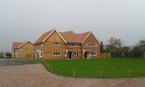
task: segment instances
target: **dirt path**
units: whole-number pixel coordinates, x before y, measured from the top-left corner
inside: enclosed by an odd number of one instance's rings
[[[27,65],[23,65],[5,66],[0,66],[0,87],[145,87],[145,78],[133,79],[112,79],[114,80],[106,79],[80,79],[70,78],[62,77],[54,75],[51,74],[47,72],[41,64],[31,64]]]

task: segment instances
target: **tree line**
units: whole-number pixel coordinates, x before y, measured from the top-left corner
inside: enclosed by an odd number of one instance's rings
[[[3,53],[5,52],[0,52],[0,58],[12,58],[12,54],[9,52]]]
[[[123,41],[120,39],[111,37],[107,42],[106,46],[105,44],[104,46],[103,42],[100,42],[101,46],[100,44],[100,49],[101,53],[103,53],[108,52],[112,54],[110,55],[114,58],[145,58],[145,40],[140,40],[140,41],[135,44],[137,45],[131,46],[125,46],[123,45]]]

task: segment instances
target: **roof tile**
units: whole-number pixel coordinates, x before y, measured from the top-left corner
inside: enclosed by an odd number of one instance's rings
[[[88,32],[80,34],[68,32],[59,32],[60,34],[66,41],[67,42],[81,43],[88,35],[90,32]]]
[[[69,32],[58,32],[62,37],[65,41],[69,43],[69,42],[78,43],[82,43],[86,37],[87,37],[90,32],[82,33],[81,34]],[[52,31],[53,31],[55,30],[51,30],[47,32],[41,35],[43,36],[39,37],[35,43],[36,44],[42,43],[44,39],[45,40],[47,37],[48,36],[50,35]]]
[[[12,50],[16,49],[17,48],[23,44],[25,42],[13,42],[12,46]]]
[[[42,43],[42,41],[54,30],[51,30],[45,33],[40,37],[36,40],[35,44]]]

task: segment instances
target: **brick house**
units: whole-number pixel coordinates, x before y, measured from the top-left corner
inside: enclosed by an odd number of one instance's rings
[[[12,47],[12,58],[34,58],[34,45],[29,41],[25,42],[13,42]]]
[[[38,59],[68,59],[85,58],[100,58],[100,45],[98,41],[95,36],[94,36],[92,32],[87,32],[79,34],[78,33],[66,32],[57,32],[57,31],[53,29],[43,34],[38,38],[34,44],[35,58]]]

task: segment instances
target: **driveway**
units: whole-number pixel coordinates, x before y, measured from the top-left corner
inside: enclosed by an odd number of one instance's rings
[[[41,64],[18,64],[11,60],[0,60],[1,65],[0,68],[0,87],[145,87],[145,78],[131,79],[84,79],[70,78],[58,76],[51,74],[48,72],[46,70]]]

